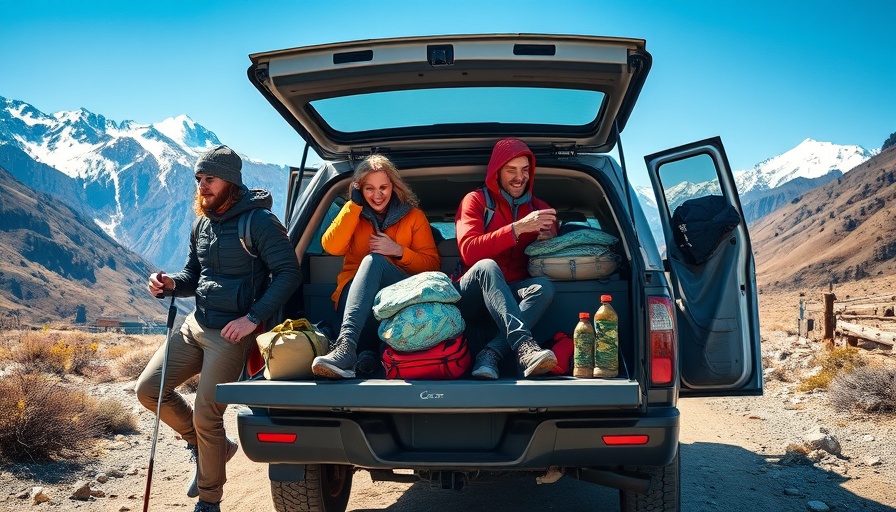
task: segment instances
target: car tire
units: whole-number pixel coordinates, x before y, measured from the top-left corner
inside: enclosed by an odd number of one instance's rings
[[[271,491],[275,512],[342,512],[346,510],[351,488],[353,474],[351,466],[330,464],[305,465],[305,480],[300,482],[271,480]]]
[[[670,464],[662,467],[646,466],[626,467],[627,470],[650,475],[651,480],[650,493],[642,494],[631,491],[620,490],[620,511],[625,512],[680,512],[680,450],[677,450],[675,457]]]

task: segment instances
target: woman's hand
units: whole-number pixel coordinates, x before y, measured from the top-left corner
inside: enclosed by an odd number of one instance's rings
[[[361,189],[359,183],[355,182],[352,182],[351,187],[351,200],[356,204],[360,206],[365,206],[366,202]]]
[[[404,247],[395,242],[387,235],[383,233],[374,233],[370,239],[370,252],[392,257],[401,258],[403,254]]]

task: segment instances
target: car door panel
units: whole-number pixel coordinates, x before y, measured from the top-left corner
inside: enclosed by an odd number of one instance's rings
[[[732,174],[720,138],[712,138],[672,149],[645,157],[666,239],[667,267],[676,303],[676,318],[678,331],[681,395],[717,395],[762,394],[762,379],[757,295],[755,283],[755,266],[749,236]],[[715,218],[710,210],[704,220],[675,225],[673,218],[684,209],[713,203],[725,208],[728,224],[715,226],[712,222],[723,217],[721,210]],[[731,207],[739,216],[738,222],[731,228]],[[695,261],[693,252],[699,244],[702,257]],[[699,229],[707,226],[719,229]]]

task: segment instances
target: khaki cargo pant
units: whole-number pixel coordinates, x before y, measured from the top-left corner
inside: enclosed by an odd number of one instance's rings
[[[199,499],[213,503],[221,501],[226,480],[226,461],[227,447],[223,416],[227,405],[214,402],[216,384],[236,381],[239,377],[254,339],[254,335],[247,336],[237,344],[230,343],[221,336],[220,329],[202,328],[191,313],[186,319],[179,332],[172,333],[165,377],[160,419],[181,435],[185,441],[198,447],[198,479]],[[138,399],[143,406],[154,412],[157,406],[162,364],[165,353],[164,343],[156,352],[137,381],[135,389]],[[201,377],[193,406],[173,389],[198,373]]]

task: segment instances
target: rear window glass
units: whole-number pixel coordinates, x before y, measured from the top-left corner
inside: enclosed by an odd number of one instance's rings
[[[331,98],[312,101],[311,105],[322,119],[334,130],[346,133],[413,127],[420,127],[450,124],[489,123],[547,125],[578,127],[587,125],[596,119],[605,95],[596,91],[551,88],[499,87],[475,87],[463,88],[453,87],[382,92]]]

